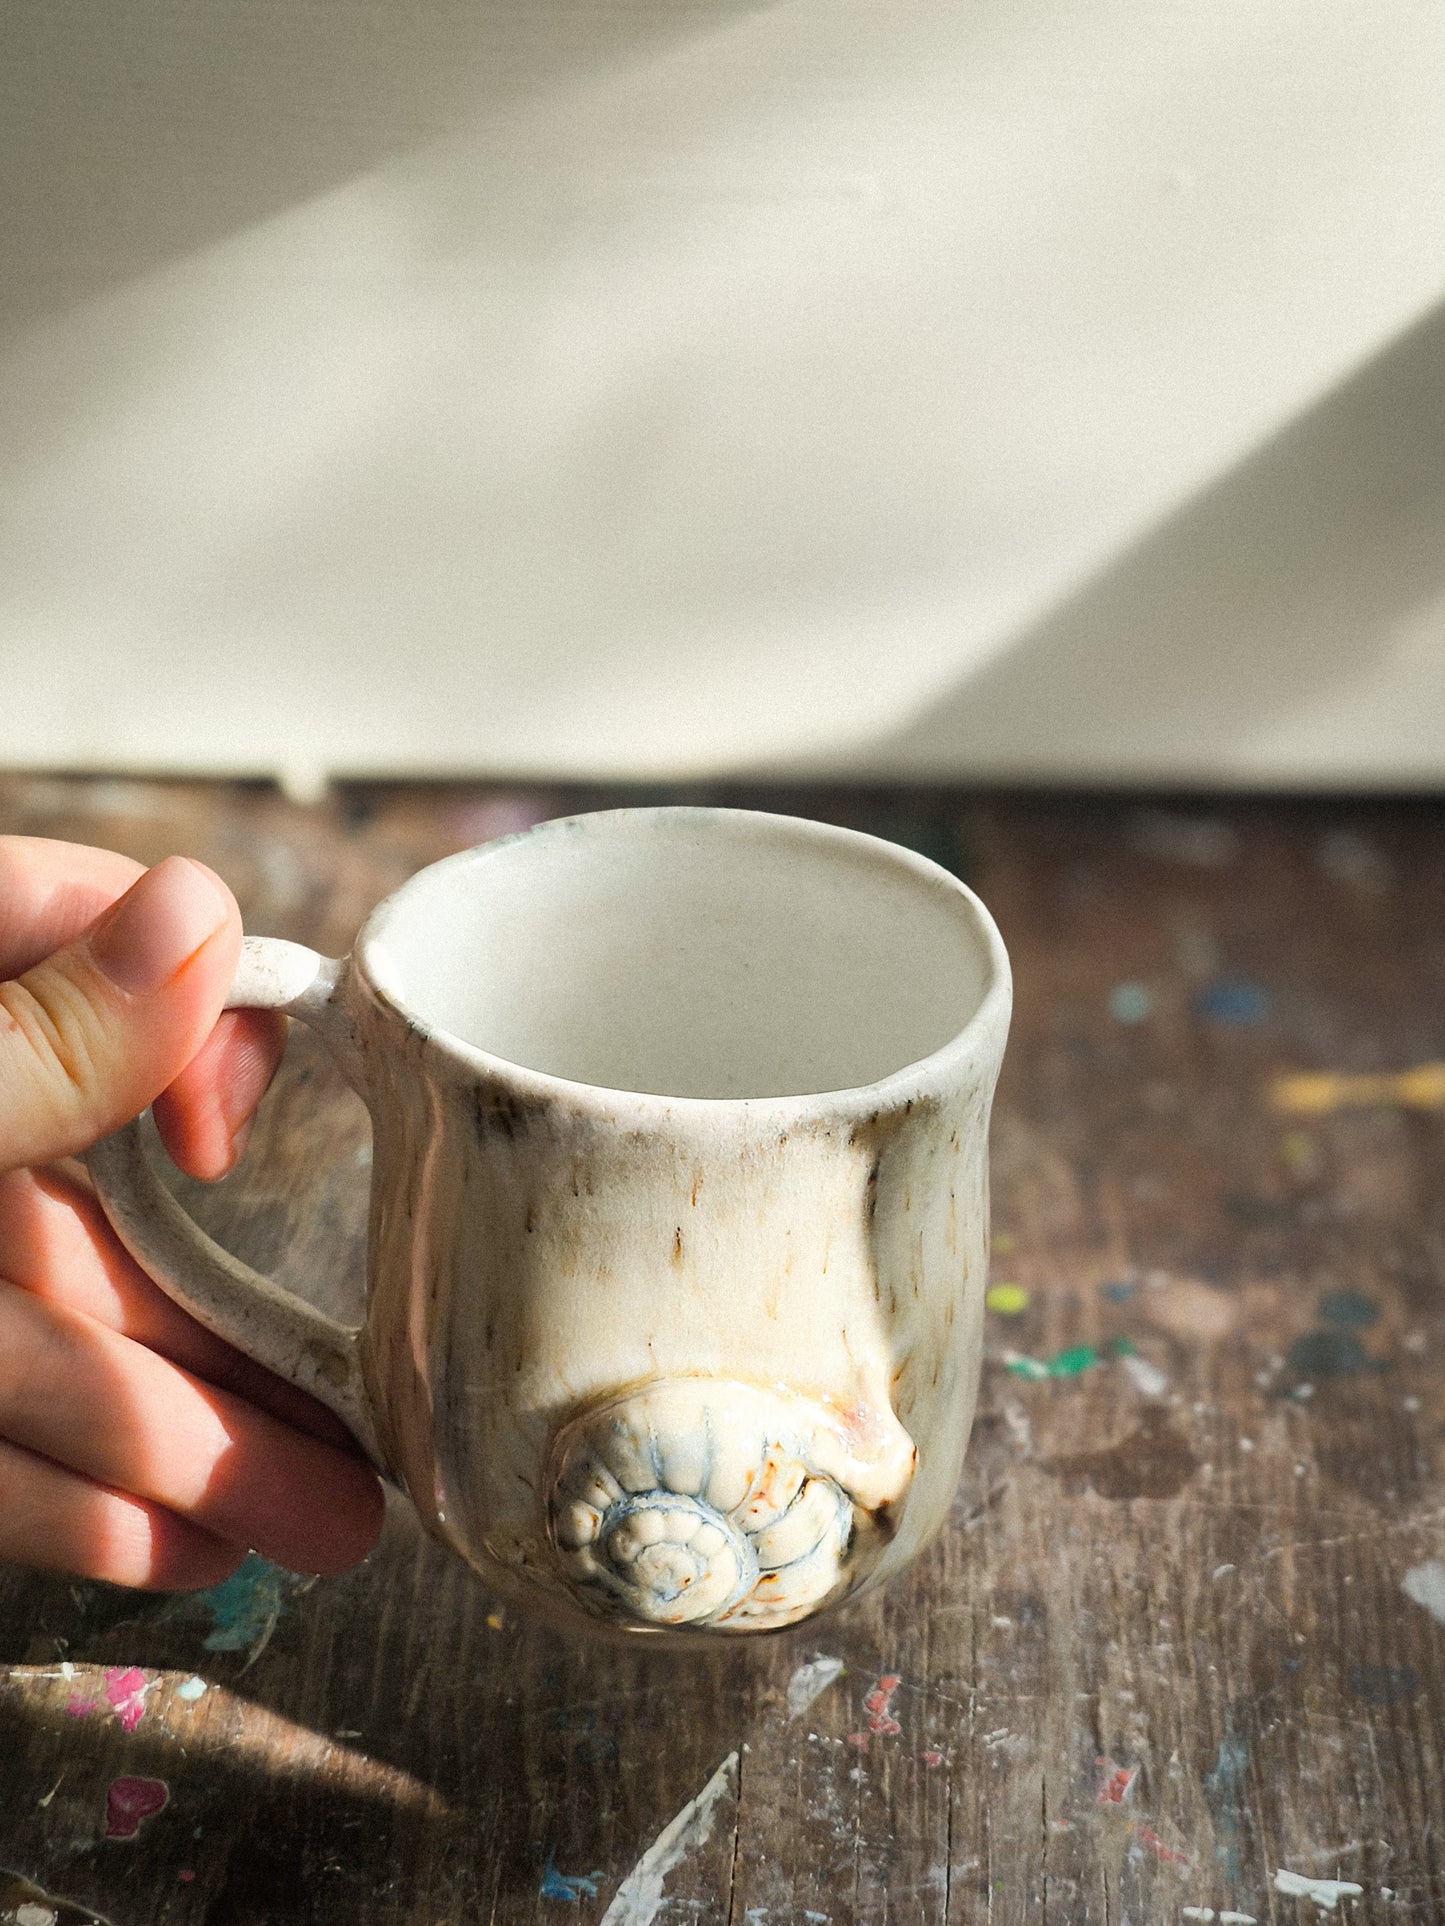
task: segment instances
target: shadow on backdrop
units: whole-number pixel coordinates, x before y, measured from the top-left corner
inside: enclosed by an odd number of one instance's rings
[[[349,0],[325,6],[279,6],[227,0],[198,9],[178,0],[146,0],[122,10],[82,0],[17,0],[5,11],[5,58],[0,64],[0,254],[0,341],[21,335],[44,319],[104,294],[455,130],[462,123],[504,112],[510,103],[567,87],[655,47],[695,37],[773,0],[648,0],[615,6],[586,0],[416,0],[396,8]]]
[[[927,775],[966,766],[1012,775],[1208,778],[1301,705],[1347,687],[1389,650],[1409,617],[1445,596],[1445,310],[1443,304],[1252,456],[1210,486],[914,721],[867,746],[862,759],[879,770]]]

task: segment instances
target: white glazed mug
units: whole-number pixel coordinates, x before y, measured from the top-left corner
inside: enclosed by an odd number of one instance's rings
[[[343,962],[279,941],[248,937],[230,1005],[282,1009],[317,1029],[369,1109],[373,1131],[368,1310],[360,1330],[349,1330],[240,1263],[200,1231],[160,1181],[133,1123],[93,1149],[89,1163],[108,1217],[133,1255],[197,1319],[340,1414],[381,1470],[406,1490],[429,1530],[502,1591],[641,1633],[767,1631],[873,1586],[914,1556],[946,1517],[972,1420],[979,1376],[988,1239],[987,1127],[1011,1007],[1007,955],[987,910],[953,875],[911,851],[837,827],[748,811],[666,808],[603,812],[552,822],[423,869],[376,909]]]

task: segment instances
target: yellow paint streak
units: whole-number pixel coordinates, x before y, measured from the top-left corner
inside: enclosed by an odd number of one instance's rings
[[[1274,1079],[1268,1089],[1269,1102],[1276,1111],[1295,1116],[1320,1116],[1345,1108],[1385,1105],[1416,1109],[1445,1109],[1445,1062],[1432,1061],[1401,1072],[1363,1075],[1331,1072],[1289,1074]]]

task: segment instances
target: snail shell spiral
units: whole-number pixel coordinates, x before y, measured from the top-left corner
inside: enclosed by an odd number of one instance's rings
[[[803,1618],[849,1582],[861,1539],[878,1539],[875,1514],[901,1497],[913,1469],[913,1446],[895,1422],[883,1460],[856,1458],[838,1418],[824,1406],[793,1394],[719,1380],[661,1382],[586,1412],[564,1426],[554,1442],[548,1478],[548,1531],[570,1590],[596,1614],[646,1625],[712,1627],[730,1631],[771,1629]]]

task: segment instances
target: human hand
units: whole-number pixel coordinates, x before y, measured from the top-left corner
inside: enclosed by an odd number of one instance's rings
[[[238,958],[242,925],[233,896],[209,869],[175,857],[148,871],[118,855],[57,842],[0,835],[0,1558],[146,1588],[183,1589],[211,1584],[234,1569],[250,1548],[304,1572],[338,1572],[366,1554],[381,1528],[381,1487],[333,1415],[203,1329],[151,1283],[119,1244],[83,1179],[54,1165],[153,1104],[170,1155],[193,1175],[213,1179],[235,1162],[284,1044],[284,1021],[258,1012],[219,1013]]]

